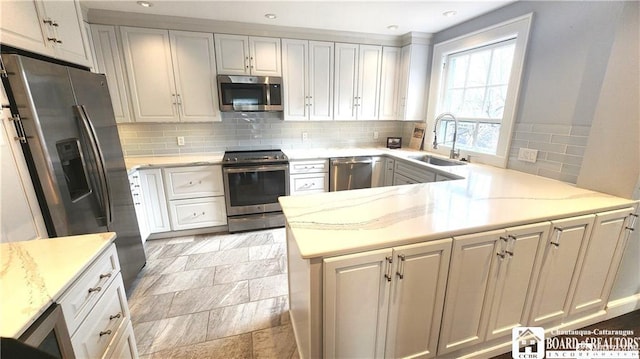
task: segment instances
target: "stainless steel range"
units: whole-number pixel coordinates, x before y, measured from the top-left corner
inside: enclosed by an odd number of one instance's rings
[[[223,160],[223,175],[225,190],[225,195],[229,232],[233,232],[280,227],[285,225],[284,216],[277,197],[289,195],[289,170],[288,157],[280,150],[255,150],[251,151],[226,151]]]

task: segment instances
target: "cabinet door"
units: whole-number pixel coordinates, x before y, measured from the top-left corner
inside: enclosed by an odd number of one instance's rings
[[[309,42],[305,40],[282,39],[283,82],[284,108],[284,120],[307,120],[309,103],[307,83],[308,65],[308,50]]]
[[[625,209],[596,214],[593,228],[579,276],[570,311],[571,315],[580,313],[583,317],[586,310],[596,312],[605,308],[622,255],[630,230],[628,229],[630,216],[634,211],[634,207]]]
[[[324,356],[328,358],[380,358],[384,357],[385,339],[385,331],[387,319],[390,284],[391,265],[387,259],[392,259],[392,249],[387,249],[324,259]]]
[[[15,140],[16,134],[13,124],[9,119],[10,115],[9,109],[2,109],[1,115],[2,127],[2,133],[0,133],[0,143],[1,169],[0,173],[1,195],[0,242],[11,242],[44,238],[48,237],[45,225],[22,151],[19,143]],[[4,91],[0,87],[0,92]]]
[[[2,43],[23,49],[46,55],[53,56],[53,48],[47,45],[47,29],[40,19],[41,15],[35,1],[0,1],[0,29],[2,33]]]
[[[102,73],[106,76],[116,122],[121,123],[132,122],[127,91],[125,83],[125,74],[122,62],[122,57],[117,42],[115,29],[113,26],[97,25],[91,25],[92,38],[94,44],[97,72]]]
[[[55,45],[56,57],[71,62],[81,64],[86,66],[90,66],[90,58],[89,49],[85,48],[86,36],[82,19],[82,13],[78,1],[43,1],[39,3],[43,6],[45,16],[55,22],[54,31],[58,40],[57,44]]]
[[[377,187],[381,187],[385,185],[385,158],[375,157],[372,164],[372,182],[371,187],[373,188]]]
[[[401,49],[394,47],[383,47],[382,54],[382,67],[381,74],[380,97],[380,107],[379,120],[396,120],[398,113],[398,85]]]
[[[380,92],[380,85],[382,54],[382,46],[360,45],[359,50],[359,69],[357,97],[357,120],[378,120]]]
[[[125,62],[131,95],[131,99],[135,120],[141,122],[175,122],[179,121],[177,106],[178,102],[175,86],[168,31],[161,30],[125,27],[121,27],[122,41]]]
[[[218,102],[213,35],[208,33],[203,33],[179,31],[169,31],[171,50],[178,106],[180,110],[180,117],[182,121],[220,121]]]
[[[426,104],[428,76],[427,67],[429,56],[429,49],[427,45],[415,44],[411,44],[402,48],[399,90],[399,105],[400,119],[408,121],[424,121],[426,114]]]
[[[451,239],[446,239],[419,244],[400,247],[394,249],[394,256],[395,268],[393,278],[393,286],[391,292],[386,343],[386,358],[430,358],[435,357],[436,353],[443,308],[451,250]]]
[[[170,231],[170,225],[168,213],[166,197],[165,195],[161,169],[146,169],[144,170],[139,170],[141,188],[145,205],[145,212],[147,216],[147,222],[150,232],[154,233]]]
[[[334,78],[333,70],[334,66],[334,44],[330,42],[309,41],[309,60],[308,75],[309,83],[308,87],[309,105],[309,119],[313,121],[328,120],[333,120],[333,92],[334,88],[333,84]]]
[[[358,56],[359,46],[354,44],[335,43],[335,69],[334,76],[335,80],[334,111],[334,120],[356,120],[356,110],[358,105],[356,101],[358,66]]]
[[[281,47],[279,38],[255,37],[249,37],[249,61],[251,74],[255,76],[282,76],[281,65]]]
[[[511,228],[507,229],[505,234],[500,237],[501,245],[500,254],[497,258],[499,266],[495,289],[492,295],[491,307],[485,310],[490,310],[490,314],[486,340],[502,337],[511,337],[512,328],[519,326],[526,326],[530,312],[530,305],[533,298],[533,293],[538,276],[544,251],[545,241],[548,236],[550,225],[549,221],[543,223]]]
[[[395,160],[390,158],[386,158],[388,159],[385,159],[385,164],[384,185],[386,186],[390,186],[394,184],[394,176]]]
[[[236,75],[249,75],[249,50],[248,37],[239,35],[215,34],[215,46],[217,71],[219,74]]]
[[[453,249],[448,281],[441,333],[438,354],[444,354],[482,342],[485,337],[488,315],[487,307],[490,293],[495,285],[497,278],[499,261],[493,259],[500,253],[499,238],[505,231],[494,231],[464,236],[454,238]]]
[[[539,280],[535,292],[531,317],[529,325],[534,326],[540,326],[552,322],[558,322],[567,315],[570,308],[572,293],[575,287],[578,271],[581,266],[583,250],[587,245],[595,216],[589,215],[562,220],[552,221],[552,229],[547,241]]]

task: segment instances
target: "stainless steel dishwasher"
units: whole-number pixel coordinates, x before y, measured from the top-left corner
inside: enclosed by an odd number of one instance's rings
[[[336,191],[366,188],[370,188],[372,183],[372,167],[373,161],[372,157],[364,156],[360,156],[356,157],[350,157],[330,158],[330,184],[330,191]]]

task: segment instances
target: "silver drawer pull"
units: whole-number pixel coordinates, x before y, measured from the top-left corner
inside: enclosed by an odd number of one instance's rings
[[[90,293],[94,292],[98,292],[102,290],[102,288],[100,287],[96,287],[94,288],[89,288],[88,291]]]
[[[111,330],[107,330],[105,331],[101,331],[99,334],[100,338],[101,337],[104,335],[108,335],[112,334],[112,331]]]
[[[106,274],[100,274],[99,278],[101,279],[108,278],[112,276],[112,273],[108,273]]]
[[[121,318],[122,314],[122,313],[119,312],[119,313],[115,315],[111,315],[109,318],[110,320],[117,319]]]

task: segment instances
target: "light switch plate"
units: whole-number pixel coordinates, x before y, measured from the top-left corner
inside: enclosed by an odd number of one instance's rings
[[[526,148],[520,148],[519,151],[518,156],[518,160],[526,162],[535,163],[537,159],[538,150]]]
[[[185,140],[183,136],[178,136],[177,139],[177,145],[180,146],[184,146],[185,144]]]

